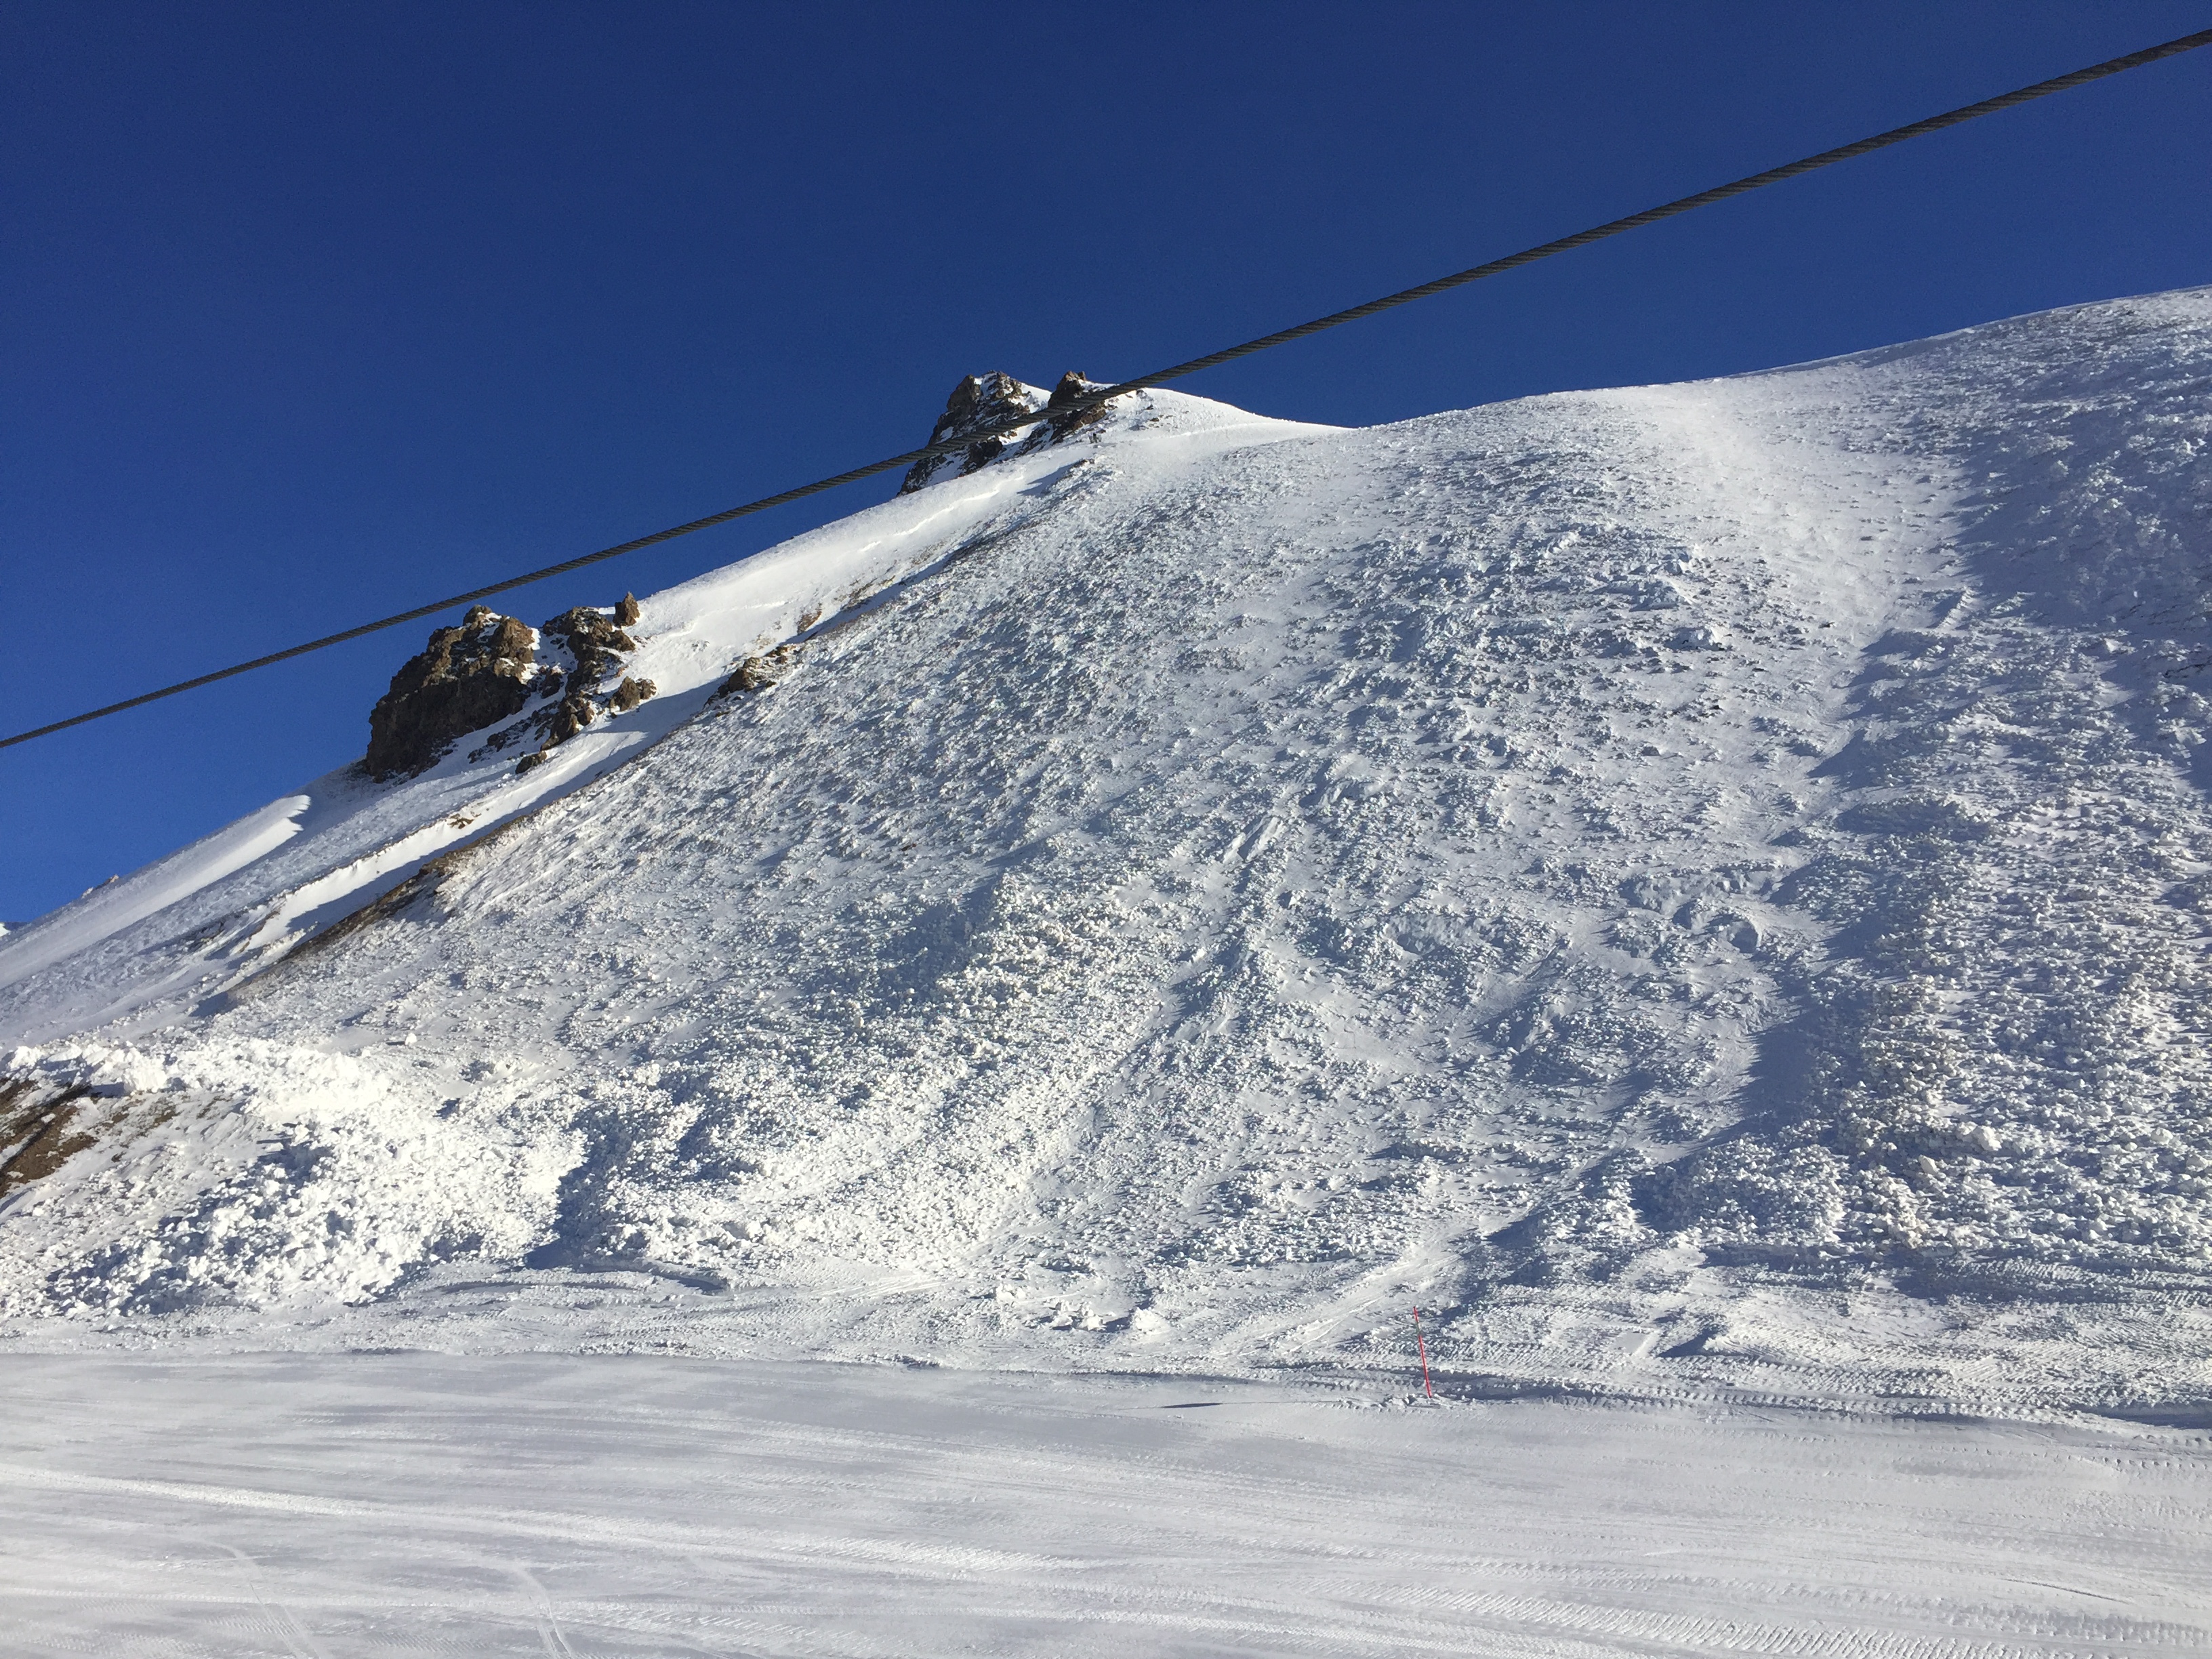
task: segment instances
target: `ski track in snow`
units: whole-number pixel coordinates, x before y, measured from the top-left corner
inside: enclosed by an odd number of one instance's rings
[[[0,1609],[10,1654],[314,1655],[487,1654],[1189,1654],[1793,1655],[1823,1659],[2045,1659],[2201,1654],[2212,1641],[2203,1432],[2120,1426],[1967,1425],[1785,1412],[1462,1402],[1431,1408],[1376,1390],[1224,1381],[969,1375],[896,1368],[522,1356],[469,1359],[421,1355],[234,1358],[186,1363],[127,1357],[18,1358],[10,1370],[15,1431],[0,1465],[11,1499],[0,1522]]]
[[[110,1343],[572,1348],[1138,1369],[1403,1368],[1417,1300],[1447,1378],[1644,1395],[1958,1401],[1982,1409],[2202,1399],[2211,1364],[2212,1143],[2203,958],[2212,839],[2203,801],[2212,290],[2054,312],[1826,363],[1691,385],[1553,396],[1355,432],[1292,426],[1161,392],[1083,436],[896,500],[646,601],[634,662],[664,693],[517,777],[503,757],[377,787],[339,774],[0,941],[1,1071],[95,1091],[68,1109],[85,1148],[0,1207],[0,1328],[21,1351]],[[795,665],[769,691],[713,697],[736,659],[792,641]]]

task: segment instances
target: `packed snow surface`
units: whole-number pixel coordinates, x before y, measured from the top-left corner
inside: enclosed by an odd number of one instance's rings
[[[457,752],[403,785],[334,775],[0,942],[1,1073],[89,1091],[42,1133],[68,1155],[0,1210],[0,1306],[18,1350],[207,1335],[234,1345],[611,1348],[1125,1370],[1404,1367],[1418,1303],[1442,1375],[1626,1393],[2087,1403],[2203,1398],[2212,1382],[2212,1069],[2207,1041],[2212,626],[2212,290],[2052,312],[1846,359],[1705,383],[1547,397],[1359,431],[1294,427],[1163,391],[1073,437],[927,487],[646,601],[631,664],[662,695],[564,744],[533,772]],[[774,672],[718,692],[749,655]]]
[[[2144,1425],[1977,1424],[1764,1410],[1409,1401],[1305,1383],[971,1373],[734,1361],[420,1355],[173,1359],[76,1356],[11,1360],[12,1434],[0,1461],[0,1609],[9,1655],[319,1656],[853,1656],[1035,1655],[1504,1656],[1510,1659],[1793,1655],[1818,1659],[2193,1659],[2212,1650],[2212,1520],[2204,1504],[2205,1433]]]

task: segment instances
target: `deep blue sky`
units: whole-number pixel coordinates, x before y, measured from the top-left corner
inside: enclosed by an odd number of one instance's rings
[[[755,6],[696,4],[0,4],[0,567],[10,627],[0,665],[0,726],[15,731],[912,446],[964,372],[1134,374],[1855,137],[2212,23],[2208,2],[1819,4]],[[1559,388],[1703,376],[1828,355],[2063,303],[2212,281],[2212,50],[1818,175],[1217,372],[1186,388],[1279,415],[1361,424]],[[360,752],[368,708],[428,623],[0,754],[0,917],[23,920],[207,831]],[[510,597],[526,618],[659,587],[882,497],[886,483],[715,532]]]

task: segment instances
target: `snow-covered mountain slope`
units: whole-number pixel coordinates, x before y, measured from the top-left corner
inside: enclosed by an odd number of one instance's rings
[[[862,513],[649,599],[634,632],[644,645],[625,666],[659,688],[654,701],[565,744],[544,767],[518,775],[514,749],[476,757],[464,743],[435,768],[397,787],[374,787],[352,766],[331,774],[171,856],[10,933],[0,961],[0,1042],[165,1021],[254,971],[412,875],[426,862],[594,781],[696,715],[743,659],[847,622],[857,608],[942,563],[985,530],[1000,531],[1030,517],[1062,474],[1096,458],[1099,441],[1139,437],[1142,466],[1169,476],[1221,450],[1332,430],[1256,416],[1206,400],[1163,390],[1124,400],[1109,422],[1059,446]]]
[[[635,665],[663,695],[567,743],[532,772],[456,755],[396,787],[333,779],[0,941],[0,1072],[96,1091],[61,1106],[0,1216],[0,1286],[19,1342],[214,1329],[230,1340],[610,1345],[1129,1366],[1404,1364],[1417,1301],[1443,1369],[1496,1378],[1974,1398],[2171,1399],[2212,1382],[2212,1109],[2204,959],[2212,834],[2203,796],[2212,510],[2212,290],[2054,312],[1833,362],[1709,383],[1551,397],[1354,432],[1289,427],[1164,392],[1059,446],[1019,452],[644,602]],[[775,672],[717,696],[734,660],[783,641]]]
[[[2140,1424],[1972,1422],[1700,1405],[1691,1408],[1527,1401],[1416,1407],[1389,1376],[1204,1379],[586,1356],[406,1354],[15,1355],[6,1368],[10,1442],[0,1455],[0,1595],[9,1659],[83,1659],[83,1656],[693,1656],[696,1659],[939,1659],[954,1654],[1176,1659],[2187,1659],[2212,1650],[2204,1435]]]

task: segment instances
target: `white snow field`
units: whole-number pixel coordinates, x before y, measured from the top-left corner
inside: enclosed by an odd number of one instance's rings
[[[2212,1525],[2202,1430],[1885,1419],[1810,1412],[1510,1402],[1425,1407],[1353,1385],[979,1373],[698,1359],[409,1354],[171,1359],[21,1356],[9,1362],[11,1434],[0,1458],[0,1647],[11,1656],[714,1655],[1170,1655],[1811,1656],[1844,1659],[2192,1658],[2212,1650]]]
[[[2212,1394],[2212,1052],[2207,1046],[2212,621],[2212,289],[2074,307],[1823,363],[1704,383],[1547,397],[1359,431],[1288,425],[1162,391],[1072,437],[937,483],[645,601],[634,668],[661,691],[520,775],[503,755],[384,786],[339,773],[1,940],[0,1054],[24,1148],[0,1216],[0,1341],[16,1354],[108,1347],[617,1351],[1249,1376],[1406,1375],[1416,1302],[1448,1387],[1996,1410],[2184,1408]],[[715,695],[734,661],[782,644],[772,687]]]

